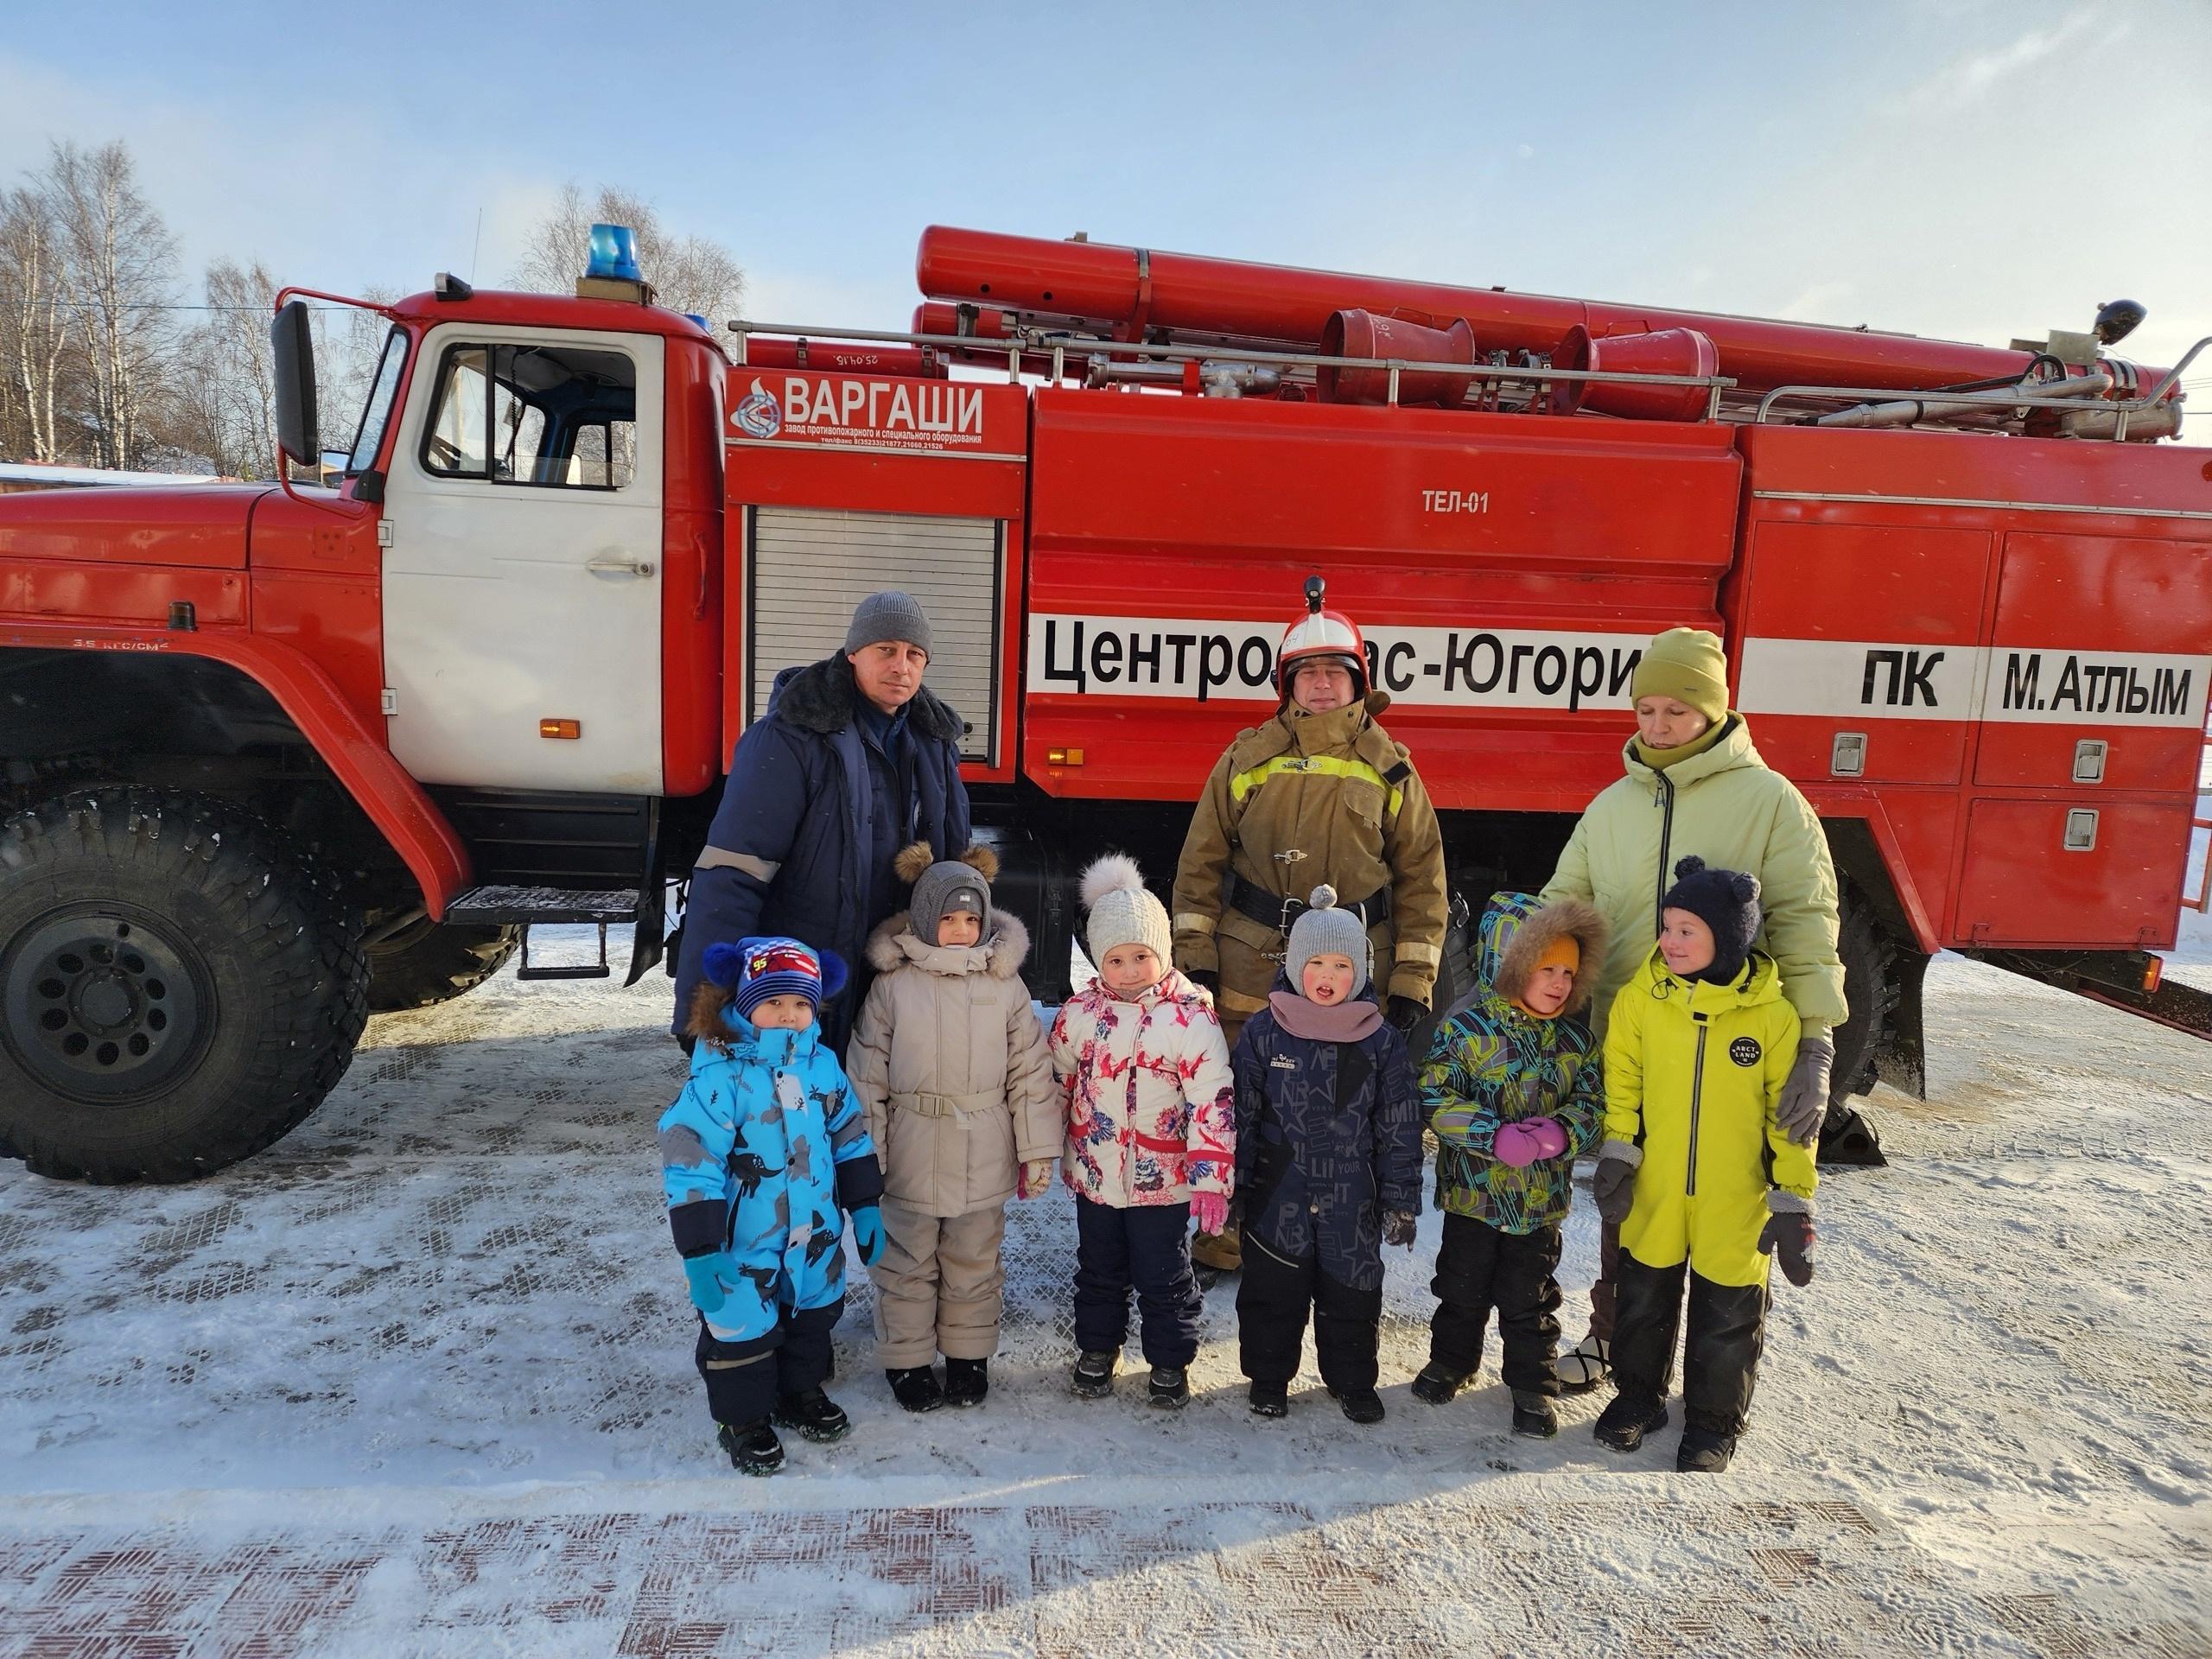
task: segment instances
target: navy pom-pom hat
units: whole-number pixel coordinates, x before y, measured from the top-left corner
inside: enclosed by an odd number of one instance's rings
[[[1732,983],[1742,969],[1762,922],[1759,881],[1749,873],[1707,867],[1701,858],[1688,855],[1675,866],[1675,881],[1662,898],[1662,909],[1680,909],[1698,916],[1712,931],[1715,943],[1714,962],[1692,976],[1722,984]]]
[[[735,944],[716,944],[707,948],[702,965],[709,982],[732,993],[732,1007],[748,1020],[763,1001],[778,995],[799,995],[815,1006],[840,994],[849,979],[845,963],[833,951],[817,950],[794,938],[777,936],[743,938]]]

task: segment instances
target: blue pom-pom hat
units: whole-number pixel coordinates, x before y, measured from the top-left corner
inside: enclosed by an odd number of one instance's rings
[[[791,937],[774,936],[743,938],[734,944],[721,942],[708,947],[702,964],[708,981],[732,993],[731,1007],[748,1020],[763,1001],[778,995],[800,995],[815,1006],[840,994],[849,979],[846,965],[834,952],[817,950]]]

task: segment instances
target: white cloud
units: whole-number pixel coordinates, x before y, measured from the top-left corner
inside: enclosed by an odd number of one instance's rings
[[[2092,10],[2085,6],[2050,28],[2028,30],[1999,48],[1973,53],[1959,58],[1914,90],[1911,100],[1925,105],[1948,106],[1971,103],[1980,99],[2005,81],[2055,54],[2085,32],[2096,19]],[[2124,22],[2109,33],[2107,39],[2118,39],[2126,28]]]

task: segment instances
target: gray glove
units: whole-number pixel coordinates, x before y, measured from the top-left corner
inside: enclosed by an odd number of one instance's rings
[[[1829,1099],[1831,1072],[1834,1054],[1833,1044],[1825,1038],[1802,1038],[1793,1068],[1785,1084],[1777,1107],[1777,1122],[1789,1140],[1801,1146],[1811,1145],[1825,1119]]]
[[[1635,1190],[1635,1173],[1642,1160],[1642,1149],[1629,1142],[1607,1141],[1592,1173],[1592,1193],[1603,1221],[1618,1228],[1625,1220],[1632,1209]]]
[[[1393,1211],[1385,1214],[1382,1220],[1382,1236],[1387,1243],[1411,1249],[1415,1243],[1416,1217],[1412,1212]]]

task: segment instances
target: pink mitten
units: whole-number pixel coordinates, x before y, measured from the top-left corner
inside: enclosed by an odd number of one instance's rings
[[[1227,1225],[1228,1200],[1224,1195],[1215,1192],[1194,1192],[1191,1200],[1191,1212],[1199,1231],[1208,1235],[1218,1235]]]
[[[1517,1122],[1501,1126],[1493,1137],[1493,1154],[1497,1161],[1516,1169],[1524,1167],[1542,1157],[1538,1137],[1529,1122]]]
[[[1035,1199],[1049,1190],[1055,1165],[1051,1159],[1030,1161],[1021,1166],[1017,1173],[1017,1196],[1023,1200]]]
[[[1519,1126],[1535,1137],[1538,1160],[1555,1159],[1565,1153],[1568,1145],[1567,1133],[1556,1121],[1548,1116],[1522,1121]]]

